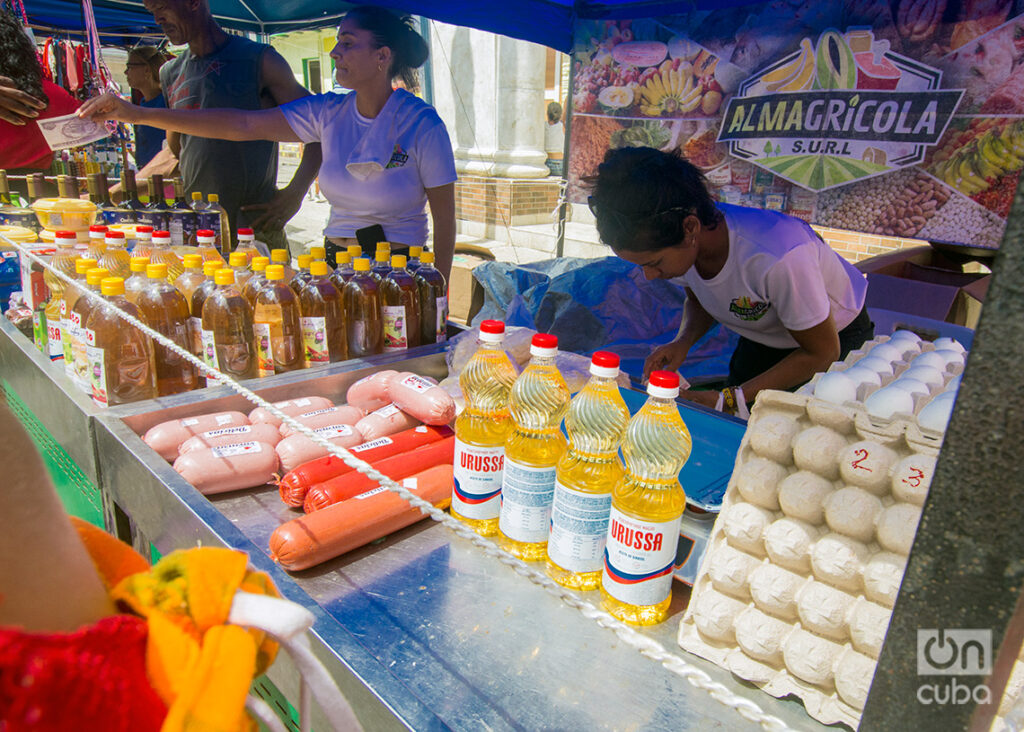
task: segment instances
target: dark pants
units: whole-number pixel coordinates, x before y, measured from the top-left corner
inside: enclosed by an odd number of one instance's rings
[[[774,348],[757,343],[744,337],[740,337],[738,344],[731,357],[727,386],[737,386],[766,371],[795,350]],[[852,351],[858,348],[874,336],[874,325],[869,316],[865,306],[852,322],[839,332],[840,350],[839,360],[843,359]]]

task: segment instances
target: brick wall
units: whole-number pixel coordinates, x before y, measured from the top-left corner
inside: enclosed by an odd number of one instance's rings
[[[844,258],[853,263],[873,256],[898,250],[926,245],[928,243],[921,240],[890,237],[815,226],[813,227],[832,248]]]
[[[547,222],[558,201],[559,179],[516,179],[463,176],[456,182],[455,191],[456,218],[464,220],[489,224],[516,226]]]

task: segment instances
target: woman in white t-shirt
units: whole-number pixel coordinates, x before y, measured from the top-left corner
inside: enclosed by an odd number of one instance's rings
[[[588,200],[602,240],[621,258],[642,267],[647,278],[671,279],[686,287],[687,298],[676,339],[655,349],[645,362],[645,381],[653,370],[676,370],[683,364],[690,349],[718,321],[741,337],[731,359],[724,403],[734,405],[739,387],[745,400],[751,402],[761,389],[794,389],[873,336],[873,326],[864,306],[867,284],[864,275],[834,252],[804,221],[774,212],[713,202],[701,171],[680,156],[649,148],[627,148],[610,151],[592,181],[593,193]],[[684,391],[681,396],[713,407],[719,396],[715,391]]]
[[[352,91],[346,94],[329,93],[304,97],[282,106],[253,111],[230,109],[184,110],[154,110],[135,107],[107,94],[84,103],[80,116],[98,119],[114,119],[176,130],[188,134],[232,140],[260,139],[322,144],[323,160],[319,174],[320,190],[331,205],[331,215],[323,234],[335,248],[356,242],[357,231],[380,225],[385,239],[398,246],[424,245],[427,237],[426,203],[430,206],[436,267],[448,278],[454,251],[455,234],[454,183],[457,178],[451,144],[445,126],[434,108],[392,83],[398,77],[413,85],[414,71],[426,61],[429,47],[413,28],[411,17],[373,6],[359,6],[349,11],[339,24],[336,44],[330,55],[335,63],[337,84]]]

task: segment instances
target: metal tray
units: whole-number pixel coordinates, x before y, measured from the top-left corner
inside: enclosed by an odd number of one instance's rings
[[[161,552],[200,544],[227,546],[248,552],[254,566],[269,573],[283,594],[315,613],[315,649],[353,704],[367,729],[695,729],[757,729],[755,725],[621,643],[618,639],[436,523],[425,521],[303,573],[289,574],[273,563],[266,552],[273,528],[298,514],[281,504],[275,488],[259,488],[205,498],[140,440],[139,433],[162,421],[210,411],[247,407],[243,399],[218,386],[205,395],[185,394],[154,412],[139,404],[114,408],[96,417],[97,452],[103,457],[103,486]],[[446,372],[441,351],[418,356],[374,357],[374,362],[334,364],[316,376],[308,372],[282,375],[258,391],[273,400],[318,393],[340,401],[349,384],[384,366],[441,378]],[[688,660],[737,693],[754,698],[761,707],[797,729],[820,729],[797,702],[775,699],[752,689],[703,660],[688,655]],[[674,634],[687,590],[677,584],[674,611],[668,622],[645,632],[675,650]],[[288,674],[275,667],[270,676],[290,695]],[[699,461],[700,441],[695,433],[695,453]]]

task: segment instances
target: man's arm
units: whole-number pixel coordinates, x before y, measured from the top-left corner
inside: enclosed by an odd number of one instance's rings
[[[426,194],[430,208],[433,226],[433,250],[435,254],[435,266],[444,275],[446,282],[450,279],[450,272],[453,259],[456,235],[454,191],[454,183],[425,189]]]

